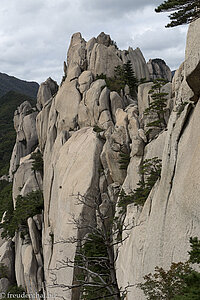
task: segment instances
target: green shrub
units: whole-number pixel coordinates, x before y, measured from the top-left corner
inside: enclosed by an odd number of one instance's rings
[[[93,127],[93,131],[99,133],[105,131],[103,129],[96,125]]]
[[[15,285],[14,285],[10,287],[9,287],[5,294],[5,297],[2,298],[6,300],[13,299],[15,300],[20,299],[30,299],[28,295],[27,295],[25,291],[21,286],[19,287]]]
[[[153,85],[149,93],[150,94],[153,101],[149,103],[149,107],[145,109],[144,114],[150,117],[154,116],[157,117],[153,121],[148,123],[147,126],[151,128],[148,130],[148,134],[153,128],[152,127],[163,129],[166,127],[165,115],[166,109],[167,103],[166,105],[167,100],[166,95],[167,97],[168,93],[162,92],[162,88],[167,82],[166,80],[161,78],[162,79],[158,79],[154,80]]]
[[[100,235],[96,234],[89,234],[86,239],[82,246],[78,250],[76,254],[75,260],[76,274],[76,282],[80,283],[85,282],[81,289],[81,299],[85,300],[96,299],[101,296],[101,297],[105,297],[109,299],[112,299],[107,290],[106,287],[102,287],[102,283],[99,278],[95,274],[100,274],[102,279],[106,282],[107,286],[108,284],[112,290],[112,284],[110,276],[109,268],[108,267],[109,263],[107,250],[104,239]],[[94,275],[91,275],[91,272],[95,272]],[[91,282],[91,286],[87,285]],[[90,270],[89,275],[87,270]]]
[[[144,276],[144,282],[137,285],[138,287],[142,289],[148,300],[200,300],[200,273],[196,271],[191,267],[190,263],[196,263],[200,264],[200,242],[197,237],[191,238],[190,239],[190,245],[192,249],[189,253],[190,255],[189,261],[186,262],[172,263],[169,270],[165,271],[163,268],[155,267],[155,274],[149,274]]]
[[[20,194],[16,199],[16,207],[14,211],[13,208],[11,208],[5,209],[7,210],[4,221],[0,226],[3,230],[2,235],[1,233],[3,239],[4,238],[14,237],[16,231],[20,230],[25,234],[28,232],[27,227],[27,218],[32,217],[37,214],[41,213],[41,212],[43,208],[43,197],[42,192],[38,190],[39,191],[33,191],[25,196],[23,198]]]
[[[131,61],[128,61],[127,63],[122,66],[118,65],[120,66],[115,67],[114,73],[114,77],[108,77],[104,74],[101,74],[96,76],[96,80],[99,79],[104,79],[106,82],[107,87],[111,90],[109,91],[115,91],[119,93],[124,89],[126,85],[128,85],[130,90],[130,94],[132,97],[136,96],[138,81],[134,74],[134,72],[132,66]]]
[[[178,110],[177,115],[180,116],[183,111],[185,107],[189,102],[183,102],[178,106]]]
[[[138,287],[142,289],[144,293],[148,300],[172,300],[175,295],[179,294],[183,286],[185,286],[184,276],[191,274],[192,270],[188,263],[184,263],[180,262],[178,263],[173,263],[168,271],[166,271],[161,267],[155,267],[155,272],[154,274],[150,273],[144,276],[144,283],[141,283],[137,285]]]
[[[191,236],[190,241],[190,245],[192,249],[189,253],[190,257],[190,262],[195,263],[196,263],[200,264],[200,239],[199,241],[197,237],[192,238]]]
[[[138,187],[131,193],[126,195],[123,189],[122,192],[121,190],[118,206],[121,207],[121,212],[122,214],[126,213],[127,205],[133,203],[136,205],[143,206],[152,188],[160,176],[161,172],[161,160],[156,157],[153,157],[155,158],[145,160],[142,164],[140,168],[140,174],[142,175],[143,179],[138,182]]]
[[[119,154],[120,160],[119,158],[118,162],[120,165],[119,169],[120,168],[122,170],[127,170],[130,160],[130,153],[126,153],[120,152]]]
[[[42,154],[38,149],[38,151],[31,154],[31,159],[33,159],[32,168],[32,170],[37,171],[41,173],[42,176],[43,174],[43,158]]]
[[[8,278],[8,267],[1,263],[0,264],[0,278]]]
[[[8,181],[2,180],[4,181],[0,181],[0,220],[1,220],[4,213],[4,212],[8,210],[11,211],[13,210],[13,206],[12,191],[12,183],[9,183]]]

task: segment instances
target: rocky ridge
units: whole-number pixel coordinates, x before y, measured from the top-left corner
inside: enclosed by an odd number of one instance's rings
[[[18,232],[14,237],[15,249],[7,250],[11,241],[2,242],[0,249],[1,260],[9,266],[13,265],[13,254],[15,258],[15,275],[18,286],[22,286],[30,293],[43,291],[47,300],[50,293],[58,295],[56,299],[79,299],[71,289],[63,291],[63,286],[72,286],[74,271],[71,267],[62,268],[61,260],[73,260],[76,253],[76,244],[66,242],[72,237],[85,234],[74,226],[71,218],[80,219],[86,215],[88,224],[93,225],[96,213],[83,203],[77,206],[77,195],[81,194],[92,202],[98,197],[101,201],[101,211],[111,202],[116,205],[116,216],[118,212],[117,204],[119,192],[121,188],[128,194],[136,188],[141,175],[139,169],[143,160],[155,157],[162,159],[162,173],[142,208],[129,203],[123,224],[131,224],[128,238],[118,247],[116,265],[118,285],[124,290],[128,283],[134,286],[129,288],[126,299],[144,300],[144,294],[134,285],[140,282],[145,274],[152,272],[157,265],[167,268],[174,261],[186,260],[190,236],[199,236],[200,228],[198,197],[199,192],[198,177],[199,171],[198,150],[199,138],[198,134],[199,104],[197,100],[199,96],[198,86],[199,47],[193,47],[193,42],[197,40],[195,27],[200,25],[198,20],[190,25],[186,50],[186,60],[176,72],[172,83],[167,83],[162,89],[168,93],[166,120],[168,126],[165,130],[153,132],[149,139],[145,134],[148,122],[144,112],[152,100],[149,93],[152,86],[152,81],[139,85],[137,99],[132,99],[127,88],[120,94],[109,90],[104,79],[95,80],[95,76],[103,73],[109,77],[114,76],[114,68],[130,60],[137,78],[155,78],[159,74],[150,72],[140,49],[124,51],[119,50],[108,35],[101,33],[98,37],[86,42],[79,33],[73,34],[64,69],[65,76],[60,87],[50,78],[40,86],[37,103],[38,112],[31,108],[29,103],[25,102],[16,111],[14,121],[17,137],[11,161],[10,176],[13,180],[13,202],[19,194],[23,196],[33,190],[43,190],[44,198],[44,213],[28,218],[29,234],[24,240]],[[44,164],[44,177],[38,172],[33,171],[31,153],[38,147],[43,154]],[[120,152],[130,156],[130,160],[127,170],[120,168]],[[167,80],[169,73],[165,65],[161,64],[164,71],[159,71]],[[10,251],[8,262],[3,259],[6,251]],[[94,128],[101,128],[100,132],[95,132]]]

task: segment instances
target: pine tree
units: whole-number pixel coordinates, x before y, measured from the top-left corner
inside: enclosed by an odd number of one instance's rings
[[[198,0],[166,0],[154,10],[157,12],[167,12],[174,11],[174,13],[171,13],[169,16],[171,23],[167,24],[166,27],[173,27],[184,24],[188,24],[194,21],[200,17],[200,1]]]
[[[148,108],[146,110],[145,108],[144,114],[148,116],[151,116],[155,115],[156,117],[157,118],[153,121],[147,124],[147,127],[157,127],[161,129],[164,129],[166,126],[167,125],[164,117],[166,110],[166,104],[167,98],[165,97],[169,94],[162,91],[162,87],[168,82],[164,79],[156,79],[155,78],[154,83],[149,93],[150,94],[153,101],[150,103]]]
[[[130,90],[130,94],[133,98],[136,97],[138,83],[139,83],[135,75],[133,70],[131,61],[129,59],[129,61],[121,66],[122,65],[115,67],[114,72],[114,77],[107,77],[105,74],[101,74],[96,76],[96,80],[99,79],[104,79],[106,82],[107,87],[112,91],[115,91],[119,93],[124,89],[127,84]]]

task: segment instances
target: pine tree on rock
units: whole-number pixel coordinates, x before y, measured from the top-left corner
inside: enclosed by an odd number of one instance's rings
[[[171,13],[169,16],[171,23],[167,24],[166,27],[173,27],[184,24],[188,24],[194,21],[200,17],[200,1],[198,0],[166,0],[154,10],[157,12],[169,12],[174,11],[174,13]]]
[[[151,127],[156,127],[162,129],[166,128],[165,114],[167,110],[166,108],[167,104],[166,105],[167,98],[165,97],[169,94],[162,91],[162,87],[168,82],[164,79],[156,79],[150,91],[149,92],[153,101],[150,103],[148,108],[144,110],[144,115],[146,115],[152,118],[154,115],[156,119],[155,119],[147,124],[147,127],[150,127],[150,132],[152,129]]]

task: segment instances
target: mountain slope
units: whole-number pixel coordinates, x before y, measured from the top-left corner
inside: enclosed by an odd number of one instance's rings
[[[15,91],[22,94],[29,96],[33,98],[36,98],[38,89],[39,87],[38,83],[34,82],[28,82],[6,74],[2,73],[0,73],[0,97],[1,97],[10,91]]]
[[[10,91],[2,97],[0,99],[0,176],[6,174],[8,171],[9,163],[13,147],[15,142],[16,134],[13,125],[13,116],[14,112],[19,105],[23,102],[27,100],[32,104],[34,104],[36,100],[34,100],[28,96],[12,91]]]

